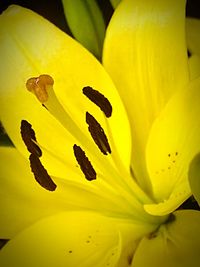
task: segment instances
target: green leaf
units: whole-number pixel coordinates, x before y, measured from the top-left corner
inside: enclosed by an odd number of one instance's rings
[[[75,38],[99,59],[101,58],[102,49],[105,32],[105,25],[104,21],[103,16],[100,9],[95,0],[73,0],[75,1],[67,0],[62,0],[63,5],[66,18],[70,29]]]
[[[110,0],[111,3],[114,9],[115,9],[120,2],[122,0]]]

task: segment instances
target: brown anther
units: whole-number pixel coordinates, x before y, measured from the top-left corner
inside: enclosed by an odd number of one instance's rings
[[[101,126],[93,116],[88,112],[86,112],[86,122],[89,126],[88,129],[94,141],[100,150],[104,155],[108,155],[106,154],[111,153],[111,149],[106,135],[102,127]]]
[[[96,173],[91,163],[85,154],[85,153],[81,148],[81,147],[75,144],[73,147],[75,157],[82,171],[85,176],[85,178],[89,181],[95,180],[96,178]]]
[[[25,120],[22,120],[21,123],[21,135],[24,142],[29,152],[37,156],[37,157],[41,157],[42,156],[42,152],[40,148],[36,143],[37,142],[34,130],[32,129],[32,125]]]
[[[98,91],[93,89],[92,87],[88,86],[87,86],[83,88],[83,94],[86,96],[101,109],[104,113],[106,117],[111,117],[112,112],[112,108],[111,104],[107,98],[102,94]]]
[[[53,181],[49,175],[46,170],[41,163],[39,158],[36,155],[32,154],[31,154],[29,158],[30,162],[31,169],[34,175],[36,181],[44,188],[49,191],[55,191],[56,187],[57,187],[56,185]]]
[[[50,75],[44,74],[38,77],[34,77],[27,80],[26,85],[27,90],[35,94],[38,99],[41,103],[45,103],[48,99],[48,88],[53,86],[54,82],[53,78]]]

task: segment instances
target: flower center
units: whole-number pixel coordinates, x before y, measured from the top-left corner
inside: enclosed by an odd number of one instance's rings
[[[54,92],[53,88],[54,80],[50,75],[44,74],[37,77],[31,78],[27,80],[26,85],[28,91],[32,92],[47,110],[59,120],[64,126],[69,127],[71,124],[71,132],[80,142],[80,135],[82,140],[82,144],[86,145],[90,142],[85,138],[82,138],[84,135],[73,121],[67,114],[59,102]],[[88,125],[88,129],[93,140],[101,152],[106,155],[111,153],[111,149],[109,144],[108,139],[103,129],[96,119],[88,112],[86,112],[86,122]],[[112,107],[108,99],[102,94],[88,85],[82,89],[84,95],[101,109],[107,118],[111,117],[112,111]],[[96,179],[96,175],[93,167],[83,151],[78,145],[74,146],[74,151],[75,157],[77,161],[87,180],[91,180]],[[22,137],[26,145],[29,141],[28,148],[30,152],[39,147],[31,140],[36,141],[32,133],[26,133],[22,132],[24,133]],[[86,167],[82,167],[85,165]]]
[[[157,229],[149,234],[148,237],[149,239],[153,239],[157,237],[158,234],[160,229],[161,229],[167,225],[174,222],[176,219],[175,215],[172,213],[169,214],[169,215],[163,223],[159,225]]]
[[[78,164],[86,180],[90,182],[87,187],[104,199],[111,201],[114,207],[119,207],[119,214],[126,218],[147,220],[157,223],[158,220],[145,212],[143,207],[143,203],[152,203],[152,201],[132,178],[130,174],[122,164],[120,165],[120,158],[115,150],[115,144],[112,138],[112,132],[109,132],[109,127],[107,129],[110,138],[108,139],[104,130],[95,117],[87,111],[85,114],[85,122],[88,126],[86,130],[77,123],[63,106],[57,97],[53,87],[54,81],[52,77],[46,74],[36,77],[28,79],[26,85],[27,89],[35,95],[44,108],[64,126],[73,138],[71,145],[73,150],[74,158]],[[21,124],[21,132],[22,138],[28,150],[31,154],[29,158],[31,169],[37,182],[45,189],[53,192],[57,187],[52,179],[43,166],[40,160],[42,153],[41,147],[45,146],[37,142],[35,133],[30,123],[22,119]],[[83,98],[85,96],[101,110],[105,116],[106,121],[105,125],[109,126],[108,121],[112,114],[112,106],[108,99],[101,93],[89,86],[82,87]],[[87,186],[81,182],[77,182],[77,186]],[[65,160],[61,157],[61,161]],[[69,182],[71,182],[69,177]]]
[[[50,75],[44,74],[38,77],[34,77],[27,80],[26,85],[28,91],[32,92],[47,110],[51,112],[64,126],[72,125],[71,129],[72,133],[76,133],[75,138],[81,135],[80,131],[69,116],[66,120],[66,115],[65,111],[59,102],[54,92],[53,88],[54,82],[53,78]],[[45,188],[49,188],[45,185],[46,178],[42,179],[43,183],[38,179],[39,171],[37,170],[42,170],[41,177],[47,177],[46,171],[37,158],[42,156],[42,152],[40,148],[37,144],[35,133],[30,123],[24,120],[21,123],[21,132],[22,138],[29,152],[31,153],[31,168],[37,181]],[[103,129],[97,120],[88,112],[86,112],[86,122],[88,125],[88,130],[94,142],[100,150],[104,155],[111,154],[111,149],[109,144],[108,139]],[[83,94],[90,100],[100,108],[107,118],[111,117],[112,111],[112,107],[108,99],[102,94],[88,85],[82,89]],[[86,179],[90,181],[96,179],[96,172],[93,167],[90,161],[81,147],[74,143],[73,149],[75,157]],[[78,129],[79,135],[76,134]],[[42,174],[46,173],[46,175]],[[36,156],[34,157],[32,155]]]

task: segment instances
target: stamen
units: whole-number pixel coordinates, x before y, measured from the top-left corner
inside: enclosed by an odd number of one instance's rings
[[[87,86],[83,88],[83,94],[86,96],[101,109],[104,113],[106,117],[110,117],[112,113],[112,107],[108,99],[102,94],[96,90],[95,90],[89,86]]]
[[[31,154],[29,158],[30,162],[31,169],[37,182],[44,188],[47,190],[51,191],[55,191],[56,187],[57,187],[55,183],[53,181],[49,175],[46,170],[41,163],[39,158],[36,156],[37,155]]]
[[[38,157],[40,157],[42,156],[42,152],[39,146],[35,143],[36,142],[36,138],[34,130],[32,129],[32,125],[27,122],[26,120],[22,120],[21,123],[21,135],[24,142],[29,152],[33,154]],[[33,140],[35,141],[34,143]]]
[[[48,89],[52,88],[54,82],[53,78],[50,75],[44,74],[38,77],[34,77],[27,80],[26,84],[27,90],[35,94],[38,99],[41,103],[45,103],[48,99]]]
[[[101,126],[92,115],[88,112],[86,112],[86,121],[89,126],[88,129],[94,141],[97,145],[101,152],[105,155],[106,155],[109,153],[111,153],[111,149],[109,144],[108,141],[107,137],[104,132],[103,128]]]
[[[86,156],[84,151],[80,147],[75,144],[73,147],[75,157],[82,171],[85,176],[85,178],[89,181],[95,180],[96,178],[96,173],[91,163],[87,157]]]

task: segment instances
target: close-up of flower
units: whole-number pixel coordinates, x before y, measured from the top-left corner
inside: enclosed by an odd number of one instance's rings
[[[0,147],[0,238],[3,243],[0,253],[0,266],[5,267],[148,267],[198,267],[200,263],[200,159],[200,20],[196,18],[186,17],[186,0],[171,1],[136,0],[108,1],[113,10],[106,24],[98,4],[95,0],[76,1],[62,0],[63,10],[72,36],[61,29],[38,13],[19,5],[11,5],[0,14],[0,85],[0,119],[3,130],[9,138],[9,145],[2,141]],[[194,208],[184,206],[187,201],[192,201],[198,207]]]

